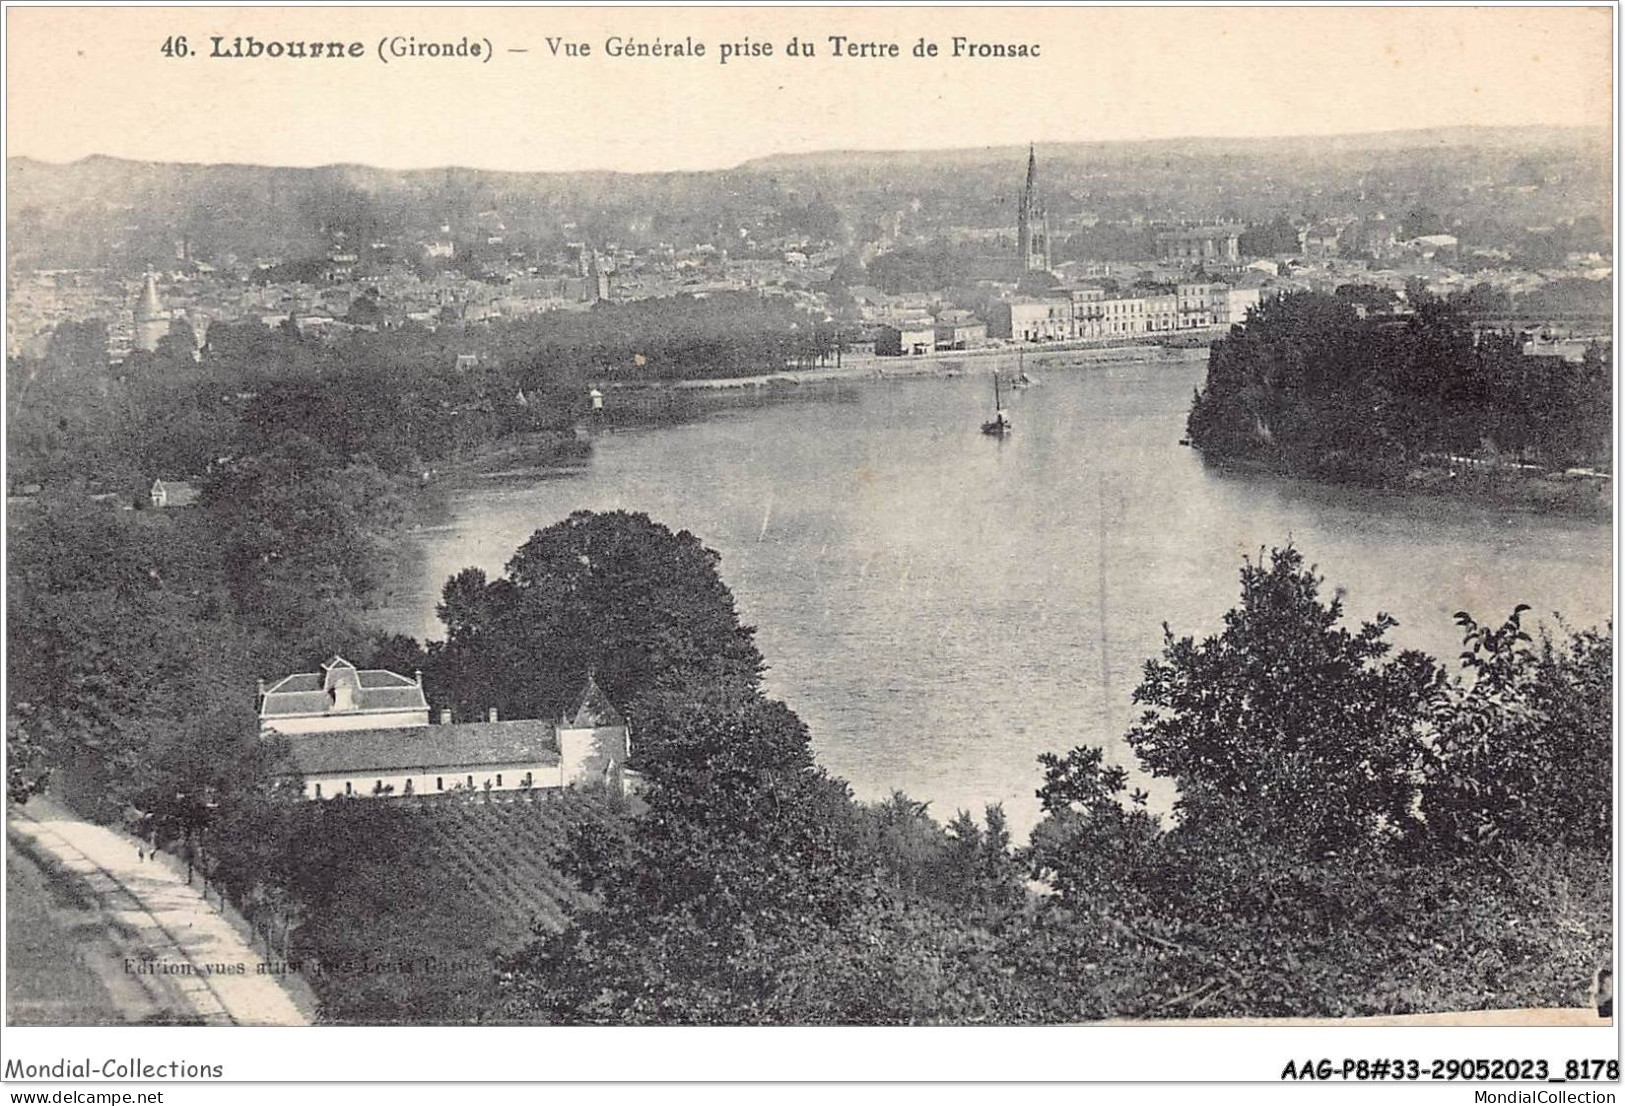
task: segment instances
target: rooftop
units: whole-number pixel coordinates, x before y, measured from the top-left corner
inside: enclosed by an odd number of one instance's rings
[[[599,686],[593,676],[589,675],[586,685],[573,711],[566,714],[565,721],[573,728],[595,728],[619,726],[624,724],[623,719]]]
[[[322,665],[322,672],[288,675],[267,688],[263,694],[260,714],[262,718],[326,714],[333,710],[336,688],[343,686],[353,689],[354,711],[428,711],[428,705],[421,686],[413,679],[383,670],[360,670],[342,657],[334,656]]]
[[[559,756],[555,725],[543,720],[527,719],[510,721],[422,726],[299,735],[290,739],[292,758],[300,773],[307,776],[349,773],[358,774],[403,770],[428,771],[478,765],[483,766],[558,764]]]
[[[1196,227],[1177,228],[1159,232],[1158,237],[1165,240],[1178,239],[1203,239],[1219,236],[1238,236],[1246,229],[1240,225],[1226,224],[1215,224]]]

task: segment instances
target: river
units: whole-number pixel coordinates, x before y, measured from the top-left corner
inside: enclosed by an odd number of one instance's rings
[[[722,555],[721,571],[770,666],[766,684],[810,725],[819,761],[869,799],[902,789],[941,818],[1001,801],[1021,834],[1037,820],[1038,754],[1088,744],[1105,746],[1109,760],[1133,766],[1122,735],[1135,713],[1130,698],[1145,660],[1160,651],[1164,621],[1178,634],[1211,634],[1238,597],[1241,559],[1291,541],[1343,595],[1351,619],[1386,611],[1401,621],[1389,640],[1449,660],[1460,650],[1453,612],[1499,620],[1521,601],[1546,620],[1559,611],[1576,627],[1603,623],[1611,611],[1611,532],[1609,523],[1511,511],[1479,502],[1380,494],[1265,475],[1216,472],[1178,441],[1202,363],[1034,364],[1041,384],[1007,398],[1016,432],[1004,441],[977,432],[993,406],[988,375],[870,383],[847,390],[844,400],[727,409],[697,422],[599,435],[591,461],[578,471],[488,473],[451,493],[449,524],[421,534],[424,577],[393,615],[403,632],[442,637],[433,609],[443,580],[469,564],[495,575],[530,533],[579,509],[643,511],[674,529],[689,529]],[[1151,782],[1154,804],[1166,804],[1170,790]]]

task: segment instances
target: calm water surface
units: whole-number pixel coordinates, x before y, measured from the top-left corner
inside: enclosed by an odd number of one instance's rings
[[[1203,364],[1043,365],[1041,385],[1007,398],[1017,431],[1003,442],[977,432],[992,407],[987,375],[864,384],[853,401],[735,409],[689,425],[601,435],[589,465],[579,472],[495,474],[453,493],[451,525],[423,534],[427,567],[419,590],[395,616],[404,632],[442,637],[433,609],[441,582],[472,564],[496,575],[528,535],[578,509],[643,511],[721,552],[721,571],[771,667],[766,683],[810,724],[820,762],[869,799],[900,789],[930,804],[938,818],[1001,801],[1021,832],[1037,819],[1038,753],[1094,743],[1123,765],[1134,761],[1123,739],[1142,662],[1159,652],[1165,620],[1177,634],[1210,634],[1238,597],[1238,565],[1263,547],[1293,542],[1345,596],[1347,614],[1362,619],[1384,610],[1401,620],[1390,640],[1451,659],[1460,642],[1450,616],[1464,608],[1483,620],[1504,617],[1518,601],[1581,626],[1604,622],[1612,604],[1609,525],[1499,510],[1482,504],[1388,496],[1264,476],[1219,474],[1177,443]]]

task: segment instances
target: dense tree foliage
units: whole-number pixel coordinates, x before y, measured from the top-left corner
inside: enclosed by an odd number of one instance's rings
[[[1140,261],[1158,255],[1156,232],[1152,227],[1133,227],[1120,224],[1104,223],[1072,232],[1059,242],[1054,261],[1074,260],[1081,261]]]
[[[591,311],[557,311],[475,324],[358,329],[326,341],[300,335],[297,325],[269,329],[254,322],[214,324],[198,360],[190,336],[178,333],[154,354],[136,351],[114,370],[106,362],[106,325],[96,321],[61,325],[42,359],[15,358],[8,361],[9,460],[13,484],[65,485],[75,478],[102,482],[134,499],[155,476],[200,475],[219,461],[253,455],[296,433],[316,441],[341,463],[365,455],[388,474],[410,474],[462,459],[492,442],[521,435],[568,434],[586,410],[591,382],[635,383],[773,373],[790,364],[812,364],[836,355],[836,335],[818,319],[781,298],[723,293],[596,305]]]
[[[890,1024],[1016,1020],[1017,996],[996,962],[997,940],[989,929],[954,908],[959,903],[1009,910],[1015,871],[994,826],[994,843],[955,848],[906,796],[871,811],[853,805],[845,785],[813,768],[805,727],[781,704],[754,699],[732,706],[705,704],[660,722],[644,737],[668,752],[644,798],[647,808],[613,838],[596,833],[578,837],[569,868],[602,903],[570,929],[513,959],[506,1018],[596,1024]],[[922,877],[943,880],[922,888]]]
[[[903,246],[876,256],[867,264],[867,280],[888,294],[931,292],[968,283],[971,274],[973,258],[945,243],[934,243],[926,246]]]
[[[406,638],[372,645],[398,669],[423,660],[450,685],[491,665],[542,676],[509,710],[553,711],[591,669],[633,715],[645,786],[633,813],[592,819],[575,831],[560,868],[587,895],[569,925],[509,954],[491,939],[504,920],[461,874],[431,863],[426,806],[301,803],[278,783],[280,745],[257,738],[242,705],[180,694],[203,679],[247,682],[282,641],[234,623],[230,548],[198,553],[210,517],[47,504],[27,517],[13,571],[12,629],[40,647],[12,654],[14,789],[25,792],[43,767],[62,773],[62,794],[111,819],[140,811],[143,829],[189,854],[313,975],[329,1020],[872,1024],[1005,1023],[1234,1014],[1329,1015],[1572,1002],[1607,945],[1611,817],[1611,631],[1531,635],[1517,613],[1492,629],[1461,615],[1465,651],[1458,675],[1415,653],[1389,654],[1386,617],[1347,630],[1340,602],[1290,548],[1243,566],[1240,603],[1209,638],[1169,637],[1135,694],[1147,711],[1127,735],[1142,770],[1172,778],[1180,796],[1167,824],[1150,810],[1128,770],[1086,747],[1042,758],[1041,825],[1015,850],[999,809],[941,824],[906,794],[865,806],[816,766],[806,727],[758,688],[762,662],[707,549],[638,515],[583,513],[534,535],[496,582],[465,572],[446,587],[447,642],[426,656]],[[227,500],[256,502],[252,479]]]
[[[554,716],[578,692],[589,671],[638,728],[655,714],[678,710],[693,700],[731,703],[754,692],[764,663],[716,570],[719,557],[686,531],[675,534],[642,514],[578,512],[565,521],[536,532],[508,563],[506,575],[490,582],[479,569],[466,570],[447,582],[439,612],[448,632],[443,646],[431,650],[427,671],[466,717],[496,705],[508,716]],[[640,758],[658,750],[640,740]]]
[[[1242,603],[1226,616],[1224,632],[1199,642],[1169,636],[1161,658],[1149,662],[1135,698],[1151,708],[1127,736],[1145,767],[1179,785],[1174,822],[1165,828],[1124,795],[1127,775],[1089,748],[1046,759],[1045,816],[1025,854],[1034,876],[1051,888],[1015,958],[1023,979],[1053,967],[1050,1016],[1325,1015],[1578,1003],[1592,969],[1608,959],[1612,635],[1592,630],[1535,646],[1515,615],[1491,631],[1460,615],[1466,641],[1461,673],[1453,678],[1417,653],[1387,657],[1383,616],[1352,633],[1339,627],[1341,603],[1319,599],[1320,580],[1290,548],[1242,568]]]
[[[1463,683],[1442,691],[1435,703],[1426,789],[1420,809],[1429,829],[1444,847],[1460,850],[1491,841],[1557,842],[1600,850],[1609,847],[1612,806],[1611,701],[1612,639],[1595,630],[1574,633],[1561,643],[1542,630],[1538,649],[1522,626],[1522,606],[1499,627],[1480,626],[1465,611],[1456,617],[1464,632]]]
[[[1614,302],[1611,282],[1569,278],[1549,282],[1533,290],[1520,298],[1518,306],[1523,315],[1534,317],[1582,317],[1611,319]]]
[[[1334,293],[1337,299],[1361,306],[1372,313],[1392,311],[1400,302],[1400,295],[1391,289],[1367,283],[1350,283],[1337,286]]]
[[[815,317],[783,300],[742,293],[721,293],[698,297],[685,296],[596,305],[590,313],[550,312],[513,321],[504,329],[503,344],[523,350],[526,366],[519,374],[526,385],[538,382],[538,374],[558,372],[568,365],[608,380],[643,381],[748,376],[780,371],[788,363],[834,355],[833,336],[822,335]]]
[[[1390,659],[1383,634],[1396,623],[1384,614],[1353,632],[1341,627],[1342,599],[1320,600],[1318,578],[1303,568],[1301,555],[1290,549],[1275,553],[1268,565],[1247,563],[1242,572],[1242,604],[1226,614],[1223,632],[1200,642],[1167,634],[1163,659],[1149,662],[1134,699],[1148,707],[1127,740],[1149,772],[1178,780],[1181,792],[1175,808],[1182,825],[1198,833],[1207,825],[1224,824],[1303,856],[1323,855],[1387,833],[1404,834],[1412,822],[1421,747],[1415,721],[1441,680],[1432,659],[1411,651]]]
[[[1301,247],[1297,227],[1283,215],[1278,215],[1266,224],[1250,226],[1240,235],[1238,246],[1242,255],[1262,257],[1299,254]]]
[[[761,658],[717,573],[717,557],[686,532],[676,534],[640,515],[580,513],[531,537],[496,582],[468,570],[448,583],[442,610],[449,638],[427,658],[432,682],[461,687],[464,700],[490,695],[513,712],[552,713],[589,671],[633,719],[636,763],[646,781],[637,815],[615,832],[596,826],[576,837],[566,868],[599,903],[564,933],[548,938],[510,961],[503,1018],[565,1022],[856,1023],[985,1020],[1008,1017],[1009,988],[994,967],[993,923],[1025,902],[1001,813],[990,811],[985,831],[964,817],[947,833],[904,795],[870,809],[854,803],[845,785],[816,769],[806,728],[788,708],[760,693]]]
[[[1407,320],[1360,319],[1347,299],[1306,293],[1266,302],[1213,348],[1205,384],[1197,395],[1187,422],[1192,442],[1213,458],[1259,459],[1300,471],[1378,480],[1398,479],[1419,464],[1466,454],[1492,462],[1506,454],[1551,469],[1607,462],[1610,456],[1611,371],[1608,350],[1594,347],[1580,363],[1525,356],[1512,336],[1491,333],[1476,336],[1464,313],[1449,304],[1425,298]]]
[[[324,1021],[376,1024],[468,1023],[483,1020],[494,1003],[495,980],[487,935],[497,928],[489,904],[443,866],[423,862],[431,849],[432,816],[406,806],[383,803],[328,803],[297,811],[283,849],[286,883],[299,905],[304,924],[295,932],[293,954],[319,982]]]
[[[201,783],[171,758],[207,733],[253,735],[251,705],[245,697],[234,710],[219,702],[211,689],[221,682],[252,688],[256,665],[268,643],[220,616],[224,602],[217,565],[188,519],[152,512],[120,512],[78,498],[49,496],[10,517],[7,631],[27,647],[8,650],[8,722],[35,774],[52,769],[55,789],[93,814],[113,819],[132,807],[150,810],[155,797]]]
[[[395,564],[392,539],[407,515],[399,487],[365,457],[344,465],[310,439],[291,434],[276,445],[217,474],[206,486],[209,519],[224,542],[223,561],[227,586],[242,622],[267,630],[296,657],[320,656],[333,651],[354,651],[364,635],[355,618],[378,598]]]

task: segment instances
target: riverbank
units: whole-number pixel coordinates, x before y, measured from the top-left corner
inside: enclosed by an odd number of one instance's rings
[[[576,433],[548,430],[527,432],[491,442],[426,471],[415,482],[406,484],[406,513],[398,528],[388,537],[393,559],[381,597],[364,612],[365,623],[380,635],[397,632],[398,611],[417,596],[426,568],[422,539],[451,525],[450,498],[474,480],[503,476],[538,478],[583,467],[592,454],[591,440]]]
[[[1605,522],[1613,519],[1613,482],[1603,474],[1550,472],[1462,459],[1463,464],[1429,464],[1389,469],[1328,462],[1312,466],[1301,465],[1281,456],[1236,458],[1209,454],[1194,446],[1206,464],[1225,472],[1269,474],[1286,478],[1357,489],[1376,494],[1472,501],[1529,514],[1551,514]]]
[[[1221,334],[1191,335],[1201,344],[1175,347],[1153,342],[1102,345],[1098,340],[1065,341],[1039,344],[1003,345],[909,356],[879,356],[869,351],[845,354],[840,365],[805,369],[789,369],[750,376],[669,381],[609,382],[598,385],[606,392],[606,409],[611,405],[613,394],[646,390],[704,391],[788,386],[837,381],[863,381],[944,375],[957,376],[969,369],[993,372],[1019,361],[1050,363],[1063,356],[1079,364],[1146,362],[1184,363],[1207,360],[1209,344]]]
[[[1560,472],[1528,471],[1502,467],[1480,469],[1456,467],[1430,466],[1409,471],[1404,476],[1400,489],[1410,494],[1475,498],[1526,511],[1559,513],[1603,521],[1612,519],[1614,492],[1611,478],[1593,475],[1572,475]]]

